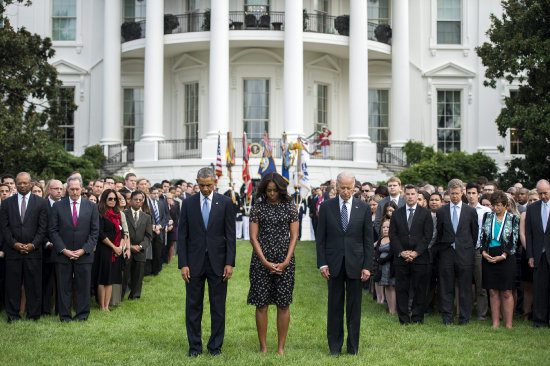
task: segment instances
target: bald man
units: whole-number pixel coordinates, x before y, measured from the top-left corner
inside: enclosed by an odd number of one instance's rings
[[[39,320],[41,313],[42,287],[42,248],[47,236],[48,224],[48,208],[47,201],[40,197],[31,193],[31,175],[25,172],[20,172],[15,179],[17,193],[4,201],[0,210],[0,222],[6,259],[6,312],[8,322],[20,319],[19,311],[21,303],[21,286],[24,280],[26,299],[26,319]]]

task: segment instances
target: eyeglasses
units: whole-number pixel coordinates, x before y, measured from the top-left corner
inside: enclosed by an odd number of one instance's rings
[[[368,189],[367,190],[363,189],[362,190],[363,193],[367,193],[371,191]]]
[[[115,197],[111,197],[107,198],[107,201],[115,201],[118,199]]]

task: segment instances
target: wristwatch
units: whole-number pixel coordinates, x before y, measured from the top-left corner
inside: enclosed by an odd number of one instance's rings
[[[142,251],[143,249],[143,247],[140,243],[139,246]]]

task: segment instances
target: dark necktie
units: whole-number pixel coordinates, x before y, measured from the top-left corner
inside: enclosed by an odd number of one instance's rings
[[[411,229],[413,219],[414,211],[416,211],[412,208],[409,208],[409,216],[407,222],[409,230]]]
[[[347,230],[348,222],[348,212],[347,207],[345,201],[342,205],[341,214],[342,227],[344,232]]]
[[[26,212],[26,201],[25,196],[22,196],[21,209],[21,223],[23,223],[25,214]]]

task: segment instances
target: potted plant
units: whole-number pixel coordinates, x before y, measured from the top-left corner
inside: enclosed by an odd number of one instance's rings
[[[211,12],[210,8],[209,8],[205,10],[204,15],[202,27],[203,32],[204,31],[210,31],[211,17]]]
[[[340,35],[349,36],[349,28],[350,20],[349,15],[342,15],[337,17],[336,17],[334,22],[334,26]]]
[[[392,36],[392,30],[389,24],[380,24],[375,28],[374,33],[376,40],[383,43],[390,44]]]
[[[304,8],[303,11],[303,31],[306,31],[308,26],[309,14],[307,13],[307,9]]]
[[[124,42],[126,42],[141,38],[141,26],[139,23],[135,22],[126,22],[122,24],[121,29],[121,34]]]
[[[164,17],[164,34],[171,34],[173,30],[177,28],[179,26],[179,22],[177,17],[175,15],[171,14],[165,14]]]

